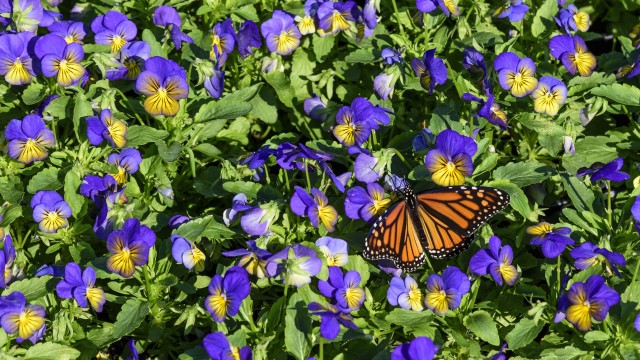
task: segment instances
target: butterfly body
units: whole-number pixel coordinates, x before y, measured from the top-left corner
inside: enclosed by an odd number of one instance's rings
[[[413,271],[425,262],[425,247],[431,257],[439,259],[447,258],[458,254],[467,248],[473,241],[472,235],[491,217],[506,207],[510,201],[507,193],[497,189],[472,186],[448,187],[415,194],[411,188],[407,186],[404,191],[404,201],[399,201],[394,204],[375,221],[366,239],[364,255],[369,260],[387,259],[391,260],[404,271]]]

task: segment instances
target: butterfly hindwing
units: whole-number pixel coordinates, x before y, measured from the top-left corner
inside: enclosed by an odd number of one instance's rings
[[[392,206],[376,220],[367,237],[364,254],[365,258],[372,260],[387,259],[394,261],[397,267],[408,272],[413,271],[424,263],[425,259],[424,251],[419,234],[410,216],[406,202],[400,201]]]
[[[490,218],[506,207],[509,203],[509,196],[506,192],[492,188],[469,186],[451,187],[429,191],[417,195],[417,208],[422,228],[426,236],[427,248],[431,256],[435,258],[446,258],[457,254],[468,247],[473,240],[472,235]]]

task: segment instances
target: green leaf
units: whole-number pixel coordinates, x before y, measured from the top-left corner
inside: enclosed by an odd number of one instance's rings
[[[377,59],[374,53],[372,48],[359,48],[347,55],[344,60],[350,63],[360,63],[371,64]]]
[[[17,176],[5,176],[0,178],[0,195],[4,203],[5,202],[14,203],[18,203],[23,199],[25,189],[21,178]]]
[[[615,83],[608,85],[602,85],[592,90],[591,94],[598,96],[604,97],[616,103],[624,105],[635,106],[640,106],[640,88],[626,84]]]
[[[220,100],[210,102],[202,107],[200,109],[194,118],[194,122],[205,122],[213,120],[230,119],[236,119],[249,113],[252,109],[252,105],[247,102],[238,102],[237,100],[225,101],[224,98]]]
[[[29,182],[27,189],[28,193],[34,194],[38,191],[43,190],[56,190],[61,189],[63,185],[58,178],[59,174],[59,169],[55,168],[45,168],[34,176]]]
[[[169,162],[173,162],[179,158],[183,148],[180,143],[175,142],[168,147],[163,141],[159,141],[155,143],[158,148],[158,153],[164,161]]]
[[[318,62],[321,63],[325,61],[332,50],[334,46],[335,42],[335,36],[328,36],[322,37],[315,35],[312,39],[312,47]]]
[[[52,359],[61,360],[68,360],[77,359],[81,355],[80,351],[68,346],[50,342],[41,342],[30,347],[24,355],[23,359],[28,360],[48,360]]]
[[[534,161],[527,161],[529,162],[509,163],[496,169],[493,173],[493,177],[497,180],[502,179],[507,180],[516,185],[522,187],[533,184],[539,183],[546,179],[554,174],[554,169],[541,163]]]
[[[0,221],[0,227],[5,227],[9,226],[12,222],[22,216],[23,211],[22,210],[22,206],[15,204],[14,205],[10,205],[6,207],[5,207],[2,219],[2,221]]]
[[[601,72],[595,72],[590,76],[586,77],[578,76],[572,78],[567,84],[568,92],[567,96],[569,97],[584,91],[594,88],[594,87],[612,84],[616,82],[616,78],[614,74],[605,73]]]
[[[545,0],[536,13],[533,19],[531,27],[531,32],[534,37],[537,38],[547,30],[555,28],[555,23],[553,17],[558,11],[557,0]]]
[[[560,136],[564,135],[564,131],[563,127],[554,122],[546,120],[541,115],[537,114],[528,113],[520,117],[518,121],[524,126],[542,135],[556,136]]]
[[[93,115],[93,109],[90,101],[86,100],[85,94],[77,93],[74,99],[75,105],[73,108],[73,116],[72,118],[74,131],[77,137],[80,138],[80,123],[82,118]]]
[[[153,142],[157,142],[167,137],[169,134],[167,131],[153,128],[149,126],[134,125],[128,127],[127,136],[127,147],[134,147],[142,145]]]
[[[249,199],[258,199],[260,203],[272,200],[281,200],[282,196],[280,190],[270,186],[248,181],[237,181],[233,182],[225,182],[222,186],[224,190],[236,194],[244,193]]]
[[[68,172],[65,177],[64,190],[64,198],[70,207],[75,218],[77,219],[86,200],[85,197],[78,194],[78,190],[82,181],[79,175],[72,170]]]
[[[150,56],[160,56],[167,59],[167,51],[162,48],[162,44],[157,40],[153,32],[149,29],[144,29],[142,33],[142,40],[146,41],[151,47],[151,51]]]
[[[497,327],[494,321],[488,312],[481,310],[470,314],[464,318],[463,324],[481,339],[495,346],[500,345],[500,336],[499,338]]]
[[[231,123],[227,129],[223,129],[217,134],[216,138],[220,140],[229,142],[236,141],[246,146],[249,142],[248,136],[250,132],[251,122],[247,118],[241,117],[235,120]]]
[[[410,330],[411,329],[416,328],[430,322],[433,317],[432,313],[426,311],[416,312],[416,311],[399,308],[395,308],[384,318],[388,323],[399,325],[404,327]]]
[[[538,335],[544,326],[544,324],[542,321],[536,322],[528,318],[524,318],[518,322],[513,329],[507,334],[505,338],[507,342],[510,349],[514,350],[531,344]]]
[[[28,302],[33,301],[42,297],[53,291],[58,281],[51,276],[43,276],[39,277],[34,277],[18,281],[11,283],[2,293],[2,297],[14,292],[21,292],[26,298]]]
[[[517,211],[526,219],[530,219],[531,214],[532,215],[527,196],[525,194],[517,185],[513,184],[507,180],[496,180],[489,182],[483,185],[497,188],[506,191],[510,196],[510,205],[513,209]]]
[[[582,181],[575,177],[565,173],[560,176],[565,189],[567,192],[574,206],[579,212],[588,210],[593,212],[594,210],[593,205],[595,201],[595,195]]]
[[[251,101],[252,109],[250,115],[254,117],[259,119],[268,124],[274,124],[278,121],[277,98],[272,90],[268,88],[264,88],[259,94],[259,96],[254,97]]]
[[[263,75],[264,79],[271,85],[276,92],[280,101],[286,106],[290,108],[294,107],[293,103],[293,99],[295,96],[295,91],[291,85],[289,78],[283,73],[278,71],[273,71]]]
[[[284,337],[286,350],[295,358],[299,360],[306,360],[310,354],[312,345],[311,339],[312,325],[310,316],[306,305],[299,294],[295,293],[290,297],[286,310],[285,321],[285,335]]]
[[[181,225],[174,233],[192,241],[197,242],[201,237],[216,238],[227,238],[234,235],[235,233],[223,224],[218,221],[213,215],[208,215],[202,218],[190,220],[190,221]]]
[[[46,90],[45,86],[37,82],[33,82],[27,86],[24,90],[22,94],[22,99],[25,104],[30,106],[39,103],[46,95]]]

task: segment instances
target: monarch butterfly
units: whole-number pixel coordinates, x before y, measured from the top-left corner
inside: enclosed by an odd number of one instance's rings
[[[465,250],[473,240],[472,236],[482,224],[509,204],[509,195],[505,192],[493,188],[470,186],[450,187],[423,192],[416,195],[410,187],[406,186],[404,190],[404,201],[397,201],[376,220],[368,234],[365,245],[364,257],[370,260],[385,259],[393,260],[397,267],[407,272],[413,271],[424,263],[425,257],[423,243],[431,256],[438,259],[451,257]]]

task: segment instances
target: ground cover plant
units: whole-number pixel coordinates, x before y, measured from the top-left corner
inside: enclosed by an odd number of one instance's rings
[[[639,85],[640,1],[578,1],[372,0],[358,1],[302,0],[110,1],[0,0],[0,122],[3,152],[0,158],[0,359],[126,359],[458,359],[631,359],[640,358],[640,167]]]

